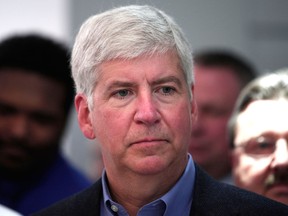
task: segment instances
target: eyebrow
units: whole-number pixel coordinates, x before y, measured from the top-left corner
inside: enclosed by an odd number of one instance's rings
[[[25,112],[29,114],[31,116],[39,116],[54,119],[56,119],[56,115],[53,111],[52,113],[46,110],[40,110],[36,109],[31,111],[29,110],[18,108],[17,106],[11,105],[7,103],[0,100],[0,109],[6,109],[13,112],[14,113],[18,113]]]
[[[181,81],[176,77],[174,76],[169,76],[167,77],[166,77],[156,80],[152,82],[152,85],[157,85],[171,82],[176,83],[178,87],[182,87]]]
[[[132,82],[122,81],[115,81],[113,82],[107,86],[108,91],[109,90],[119,87],[128,87],[128,88],[136,86],[136,84]]]
[[[127,81],[120,81],[118,80],[111,83],[107,86],[107,90],[109,91],[119,87],[123,88],[132,88],[136,86],[137,86],[137,84],[133,82]],[[182,86],[181,82],[177,77],[173,76],[169,76],[167,77],[161,78],[151,82],[151,85],[158,85],[167,83],[171,82],[176,83],[176,84],[180,89]]]

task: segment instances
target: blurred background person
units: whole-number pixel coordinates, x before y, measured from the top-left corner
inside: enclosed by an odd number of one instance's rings
[[[29,214],[45,207],[63,198],[87,187],[91,184],[84,176],[66,162],[59,152],[61,139],[74,97],[74,89],[70,71],[69,60],[70,54],[65,46],[48,38],[37,35],[16,35],[3,40],[0,44],[0,203],[5,205],[25,215]]]
[[[240,95],[230,122],[229,127],[230,142],[233,149],[233,174],[235,185],[240,187],[257,193],[288,205],[288,109],[288,68],[277,72],[265,75],[255,80],[245,87]]]
[[[231,155],[227,135],[227,123],[232,112],[239,93],[244,86],[256,76],[256,72],[253,66],[241,56],[227,50],[217,50],[212,49],[197,52],[194,54],[195,64],[195,98],[198,110],[197,119],[192,129],[192,138],[189,151],[192,155],[194,160],[212,176],[216,179],[227,183],[231,183]]]

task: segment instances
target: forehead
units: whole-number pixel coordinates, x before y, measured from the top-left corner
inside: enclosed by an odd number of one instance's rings
[[[132,80],[136,82],[146,80],[152,80],[157,77],[166,75],[171,74],[185,78],[180,65],[179,59],[175,52],[168,52],[163,54],[156,54],[151,56],[147,56],[143,55],[136,58],[130,59],[129,60],[117,59],[105,62],[100,65],[100,69],[101,73],[98,79],[106,82],[110,80],[122,78],[120,79],[128,79]]]
[[[226,104],[226,105],[230,104],[231,108],[232,109],[240,91],[240,85],[235,75],[230,68],[222,67],[208,67],[196,65],[195,68],[195,97],[198,103],[203,103],[208,104],[212,103],[221,104]]]
[[[65,98],[65,88],[59,83],[37,74],[24,72],[20,70],[10,69],[0,69],[0,99],[2,102],[9,103],[10,105],[22,107],[33,107],[37,108],[42,107],[47,107],[44,109],[55,109],[63,106],[63,102]]]
[[[209,67],[199,65],[195,65],[195,70],[194,68],[195,73],[195,77],[197,81],[195,84],[196,88],[198,86],[199,88],[204,87],[208,87],[212,85],[216,86],[223,87],[223,82],[227,82],[225,84],[230,86],[232,87],[233,85],[233,89],[235,89],[239,88],[239,82],[237,77],[232,70],[232,69],[226,67],[214,66],[216,67],[208,66]]]
[[[251,137],[255,137],[267,132],[270,132],[282,134],[288,132],[288,124],[287,126],[288,118],[288,101],[283,99],[278,100],[261,100],[255,101],[249,104],[245,110],[238,116],[236,124],[236,141],[242,141]]]

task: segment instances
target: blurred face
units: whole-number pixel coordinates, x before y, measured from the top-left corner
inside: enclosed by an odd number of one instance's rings
[[[171,53],[156,55],[149,58],[144,56],[134,59],[125,61],[121,60],[110,61],[102,64],[100,77],[94,91],[94,100],[92,112],[87,111],[87,102],[83,96],[77,94],[76,101],[76,106],[78,113],[78,118],[83,132],[89,138],[97,138],[101,145],[103,158],[108,177],[112,173],[113,176],[122,176],[128,173],[136,175],[152,175],[167,171],[174,172],[180,172],[177,170],[183,170],[187,162],[187,154],[189,141],[191,134],[192,103],[188,93],[188,89],[183,75],[179,67],[179,61],[175,54]]]
[[[11,175],[20,175],[28,171],[34,170],[36,166],[41,164],[47,160],[53,150],[57,148],[59,139],[61,135],[64,124],[64,113],[63,109],[64,99],[64,88],[58,83],[41,76],[31,73],[21,72],[21,70],[17,70],[1,69],[0,74],[0,168]]]
[[[260,100],[251,103],[238,117],[236,126],[235,147],[233,155],[233,173],[236,185],[283,203],[288,205],[288,129],[287,125],[288,117],[288,100]]]
[[[195,98],[198,110],[197,120],[193,126],[192,138],[189,151],[192,155],[194,160],[214,177],[218,179],[224,176],[229,172],[230,166],[230,154],[229,147],[226,135],[226,126],[232,111],[240,89],[237,79],[232,72],[228,68],[216,67],[207,67],[195,66],[195,73],[196,78],[195,89]]]

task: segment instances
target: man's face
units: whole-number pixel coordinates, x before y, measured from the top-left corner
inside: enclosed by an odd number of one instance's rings
[[[233,73],[228,68],[216,67],[207,67],[195,66],[195,73],[196,80],[195,87],[195,98],[198,110],[197,120],[192,130],[192,138],[190,148],[190,152],[197,163],[209,172],[211,170],[215,170],[215,166],[220,167],[225,170],[229,170],[230,164],[230,153],[226,133],[226,126],[233,109],[236,100],[240,90],[239,82]],[[220,177],[221,173],[209,173],[216,178]]]
[[[57,148],[58,142],[62,134],[62,130],[64,126],[65,113],[63,108],[65,93],[63,86],[59,83],[33,73],[27,73],[20,70],[10,69],[1,69],[0,74],[0,168],[12,175],[24,173],[43,163],[49,158],[49,154]]]
[[[101,74],[94,91],[93,100],[93,111],[89,113],[88,126],[80,123],[83,132],[88,138],[92,138],[96,137],[101,145],[104,164],[108,175],[117,176],[122,176],[128,173],[136,175],[148,175],[158,174],[164,171],[168,171],[175,172],[184,168],[187,162],[187,153],[189,141],[191,135],[192,113],[193,111],[192,104],[184,77],[179,67],[179,61],[174,53],[166,53],[168,54],[155,55],[149,58],[145,56],[130,60],[117,60],[106,62],[101,65]],[[76,107],[80,116],[86,105],[82,97],[78,95],[76,98]],[[90,123],[93,130],[86,130],[89,126]]]
[[[238,117],[236,124],[235,148],[233,154],[233,173],[236,185],[238,186],[276,200],[288,205],[288,146],[287,142],[288,138],[288,128],[287,124],[288,120],[288,102],[283,100],[260,100],[251,103]]]

